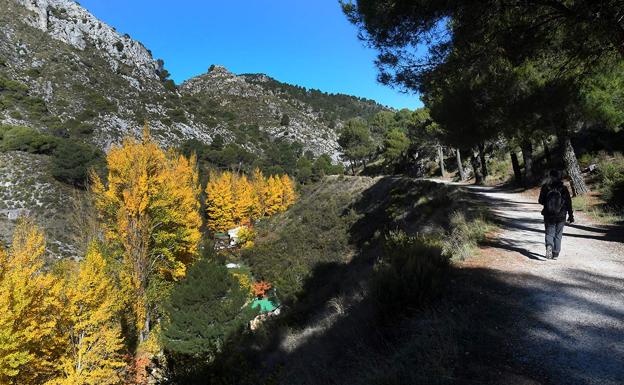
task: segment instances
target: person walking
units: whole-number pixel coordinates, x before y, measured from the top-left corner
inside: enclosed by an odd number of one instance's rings
[[[553,259],[557,259],[560,253],[562,237],[567,215],[569,223],[574,223],[574,218],[571,197],[568,188],[563,184],[562,177],[562,172],[558,170],[551,170],[549,173],[549,179],[541,188],[539,199],[539,203],[544,206],[541,213],[544,217],[545,231],[546,258]]]

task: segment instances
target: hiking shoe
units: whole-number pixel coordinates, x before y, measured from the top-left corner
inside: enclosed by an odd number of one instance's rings
[[[551,259],[553,258],[553,254],[552,247],[551,245],[547,245],[546,248],[546,253],[545,257],[549,259]]]
[[[552,255],[552,259],[555,260],[558,258],[559,254],[560,253],[553,253]]]

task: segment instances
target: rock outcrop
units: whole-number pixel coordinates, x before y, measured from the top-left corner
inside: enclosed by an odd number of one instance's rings
[[[121,35],[113,28],[100,21],[87,11],[72,0],[15,0],[33,13],[23,21],[47,33],[51,37],[70,45],[80,50],[84,50],[89,44],[94,46],[97,50],[110,57],[111,70],[116,71],[120,62],[133,67],[143,76],[157,79],[160,66],[152,57],[151,53],[139,42],[132,39],[127,35]]]

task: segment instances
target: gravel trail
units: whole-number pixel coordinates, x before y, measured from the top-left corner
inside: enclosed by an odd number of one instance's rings
[[[509,299],[515,303],[513,348],[514,359],[540,376],[536,379],[543,384],[571,385],[584,384],[617,385],[624,384],[624,247],[622,243],[624,233],[621,226],[602,226],[590,223],[580,214],[576,213],[576,223],[565,226],[561,256],[555,261],[544,259],[544,231],[541,208],[534,197],[495,188],[465,186],[487,201],[498,220],[501,230],[484,251],[484,264],[509,284],[519,288],[519,298]]]

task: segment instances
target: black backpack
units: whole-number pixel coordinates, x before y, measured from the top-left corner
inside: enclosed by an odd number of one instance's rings
[[[555,216],[559,215],[563,208],[564,203],[563,201],[563,197],[559,188],[555,187],[551,187],[546,196],[544,214],[548,216]]]

